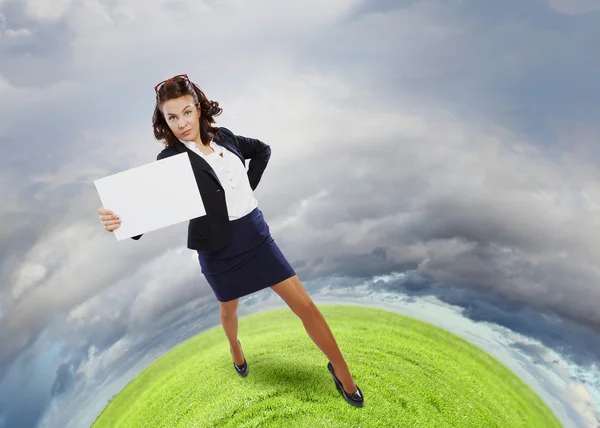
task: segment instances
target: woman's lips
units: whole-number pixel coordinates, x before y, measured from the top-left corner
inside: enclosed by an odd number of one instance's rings
[[[190,130],[183,132],[183,133],[182,135],[186,136],[190,134],[191,132],[191,130]]]

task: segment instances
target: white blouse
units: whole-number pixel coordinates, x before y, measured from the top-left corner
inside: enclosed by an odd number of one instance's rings
[[[179,139],[182,143],[192,151],[200,156],[211,166],[224,189],[227,208],[230,221],[240,218],[248,214],[258,206],[258,202],[251,188],[245,167],[237,156],[213,141],[210,144],[214,151],[212,154],[206,155],[199,151],[195,143]]]

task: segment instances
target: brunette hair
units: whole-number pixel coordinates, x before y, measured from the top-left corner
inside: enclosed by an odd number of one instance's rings
[[[195,106],[200,106],[201,110],[200,119],[200,137],[204,145],[209,145],[212,137],[218,141],[218,128],[211,125],[215,123],[214,117],[220,115],[223,109],[219,107],[218,102],[209,100],[203,92],[197,85],[186,78],[180,78],[166,81],[159,89],[156,95],[156,103],[152,119],[154,134],[156,139],[163,142],[167,148],[173,147],[180,142],[172,132],[168,125],[161,109],[162,103],[168,100],[177,98],[188,95],[192,95]]]

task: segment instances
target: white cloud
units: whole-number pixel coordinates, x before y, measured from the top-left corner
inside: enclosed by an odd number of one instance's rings
[[[0,76],[0,93],[5,91],[8,90],[12,89],[12,87],[10,83],[6,78],[1,75]]]
[[[575,408],[579,412],[589,425],[588,426],[593,427],[599,422],[597,418],[600,417],[600,410],[595,409],[595,403],[594,398],[589,389],[588,386],[581,382],[572,381],[567,383],[566,390],[566,394]]]
[[[4,36],[11,38],[26,37],[32,35],[32,33],[30,29],[26,28],[22,28],[15,30],[9,29],[4,32]]]
[[[33,288],[42,280],[43,280],[46,274],[46,268],[40,264],[29,264],[23,263],[17,277],[15,278],[11,296],[14,300],[18,300],[22,295],[25,292]]]
[[[75,0],[25,0],[26,9],[28,13],[32,18],[42,20],[57,20],[63,17],[68,11],[73,4]]]
[[[551,8],[559,12],[571,15],[575,15],[587,13],[595,11],[600,9],[600,2],[597,0],[548,0],[548,3]]]

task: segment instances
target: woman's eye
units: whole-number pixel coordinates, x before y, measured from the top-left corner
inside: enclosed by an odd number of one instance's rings
[[[191,111],[186,111],[185,114],[188,115],[186,114],[191,113]]]

